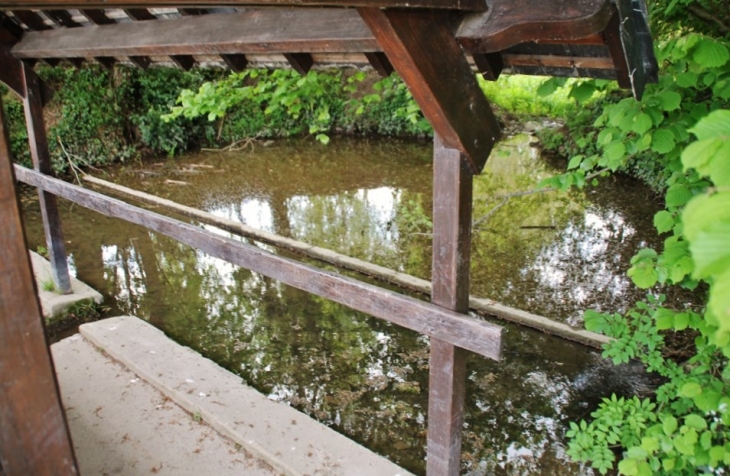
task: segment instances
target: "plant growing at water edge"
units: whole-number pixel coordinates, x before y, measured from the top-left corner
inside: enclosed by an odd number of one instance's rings
[[[50,292],[55,292],[57,288],[53,279],[54,278],[50,278],[50,277],[40,281],[40,286],[43,291]]]
[[[585,312],[585,327],[616,338],[603,352],[617,363],[638,359],[664,379],[654,398],[606,399],[592,415],[592,422],[571,423],[569,453],[575,460],[586,461],[602,473],[616,466],[623,475],[673,474],[722,474],[730,461],[730,250],[730,115],[726,109],[730,106],[730,44],[726,41],[692,33],[659,44],[658,57],[665,66],[658,85],[649,87],[641,103],[628,98],[606,106],[594,125],[601,131],[590,132],[599,145],[595,153],[573,156],[567,174],[547,180],[546,184],[563,189],[585,185],[587,175],[600,167],[614,172],[633,160],[658,168],[666,182],[665,208],[653,218],[658,232],[667,236],[663,250],[641,249],[634,257],[628,274],[636,286],[652,291],[657,286],[675,286],[709,294],[705,309],[674,309],[665,307],[663,298],[654,291],[625,315]],[[666,341],[682,335],[693,340],[683,357],[672,357]]]

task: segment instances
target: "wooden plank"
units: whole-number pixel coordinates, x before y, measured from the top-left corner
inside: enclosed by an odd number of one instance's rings
[[[62,408],[52,362],[43,327],[42,316],[36,293],[15,186],[7,130],[0,96],[0,227],[4,230],[0,234],[0,379],[2,386],[0,393],[0,467],[5,475],[78,475],[74,453]]]
[[[476,53],[472,55],[477,69],[487,81],[496,81],[504,68],[504,62],[500,53]]]
[[[546,55],[512,54],[501,54],[505,64],[516,66],[534,66],[576,68],[605,69],[614,70],[614,64],[611,58],[603,57],[598,58],[592,57],[570,57]]]
[[[32,11],[22,10],[13,10],[13,15],[27,26],[31,30],[36,31],[49,30],[53,28],[46,24],[42,17],[36,13]]]
[[[173,238],[213,256],[262,274],[297,288],[326,298],[360,311],[458,346],[492,359],[501,359],[501,327],[412,298],[282,257],[252,246],[161,215],[16,165],[16,176],[22,181],[107,216],[120,218]]]
[[[156,20],[157,17],[150,12],[145,8],[139,8],[135,9],[123,9],[124,13],[131,19],[135,21],[141,21]]]
[[[73,19],[68,11],[64,10],[43,10],[43,13],[52,21],[58,25],[65,28],[72,28],[79,27],[82,26]]]
[[[249,61],[244,54],[223,54],[219,56],[224,62],[232,71],[236,72],[240,72],[244,70],[248,65]]]
[[[115,21],[107,16],[104,10],[98,9],[93,9],[91,10],[88,9],[80,11],[82,15],[86,17],[91,23],[98,25],[105,25],[117,23]]]
[[[469,282],[473,175],[466,157],[456,149],[445,147],[436,134],[434,138],[433,235],[432,281],[432,302],[441,307],[462,313],[469,312]],[[456,476],[460,475],[461,445],[466,377],[466,353],[463,349],[438,339],[430,339],[430,350],[427,459],[427,476]]]
[[[0,44],[12,46],[14,44],[23,36],[23,30],[21,26],[17,24],[15,20],[4,13],[0,11]]]
[[[24,85],[22,77],[22,67],[21,62],[12,56],[8,48],[4,45],[0,45],[0,82],[2,83],[18,96],[22,98],[25,94],[24,89]]]
[[[378,44],[370,31],[355,11],[335,9],[270,9],[248,11],[226,14],[212,14],[153,21],[144,21],[86,28],[82,31],[76,32],[53,30],[44,35],[29,33],[12,51],[19,58],[83,57],[94,56],[140,56],[259,53],[308,53],[380,51]],[[138,11],[133,18],[145,18]]]
[[[151,59],[147,56],[129,56],[128,58],[130,62],[141,69],[146,70],[148,69],[151,63]]]
[[[192,69],[196,62],[195,58],[191,55],[175,55],[170,57],[174,64],[185,71],[188,71]]]
[[[617,10],[611,20],[609,25],[604,33],[605,40],[610,52],[612,63],[612,67],[615,69],[618,83],[621,88],[627,89],[631,89],[631,82],[629,77],[628,66],[624,53],[621,41],[620,26],[620,20]]]
[[[291,6],[327,6],[331,7],[418,8],[443,9],[475,11],[486,11],[487,3],[483,0],[221,0],[98,0],[0,0],[0,8],[47,8],[51,7],[69,9],[96,8],[123,8],[135,6],[143,6],[144,8],[189,6],[196,7],[244,6],[249,5]]]
[[[548,0],[542,1],[526,0],[492,1],[492,7],[488,15],[468,15],[457,32],[460,44],[470,52],[492,53],[500,51],[517,44],[529,41],[567,41],[587,37],[601,32],[605,29],[612,14],[612,4],[610,0]]]
[[[39,79],[29,65],[22,64],[22,76],[25,90],[24,107],[30,152],[35,170],[48,175],[54,175],[51,159],[48,147],[43,115],[43,106]],[[72,292],[61,222],[56,197],[51,194],[39,191],[39,200],[45,236],[54,282],[59,293],[68,294]]]
[[[405,81],[419,106],[445,145],[460,150],[468,157],[475,173],[481,171],[494,144],[500,136],[500,127],[464,55],[451,30],[449,17],[438,11],[379,10],[372,8],[360,8],[359,12],[371,30],[396,70]]]
[[[365,56],[370,64],[378,73],[382,77],[387,77],[391,75],[394,69],[387,57],[384,53],[376,52],[364,52]]]
[[[313,59],[311,54],[307,53],[284,53],[284,56],[289,63],[291,67],[301,75],[304,76],[309,72],[314,63]]]

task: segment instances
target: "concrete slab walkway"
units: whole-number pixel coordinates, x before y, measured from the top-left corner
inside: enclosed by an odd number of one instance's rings
[[[253,476],[275,474],[297,475],[404,476],[411,474],[394,464],[286,405],[272,401],[241,382],[240,378],[193,351],[174,342],[154,327],[135,317],[122,316],[80,326],[80,333],[51,346],[82,474],[137,474],[214,475],[243,474]]]
[[[41,305],[43,316],[48,318],[57,316],[74,304],[84,301],[93,301],[98,304],[102,303],[103,297],[100,293],[84,283],[75,278],[71,277],[72,293],[64,295],[51,291],[47,291],[43,289],[45,283],[53,283],[52,272],[50,262],[35,252],[29,250],[34,275],[36,282],[39,300]]]

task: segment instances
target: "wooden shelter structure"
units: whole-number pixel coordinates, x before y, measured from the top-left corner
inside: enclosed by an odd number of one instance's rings
[[[69,290],[68,270],[56,200],[59,196],[104,214],[137,223],[238,265],[429,336],[431,348],[428,422],[427,471],[430,476],[459,474],[465,378],[465,354],[468,350],[493,359],[501,358],[501,328],[467,315],[473,175],[481,171],[501,130],[472,70],[494,80],[504,71],[536,75],[611,78],[640,97],[645,84],[657,76],[643,0],[39,0],[0,0],[0,81],[17,94],[24,104],[34,170],[12,166],[7,133],[0,107],[0,382],[0,475],[76,474],[77,469],[38,309],[14,184],[17,179],[38,188],[47,240],[58,289]],[[91,60],[111,69],[115,62],[129,62],[143,69],[163,61],[187,70],[197,63],[217,62],[238,71],[252,64],[285,63],[303,74],[317,64],[369,64],[383,75],[399,72],[434,129],[434,224],[431,304],[293,261],[53,178],[42,112],[47,90],[32,69],[37,60],[54,65],[63,60],[75,66]]]

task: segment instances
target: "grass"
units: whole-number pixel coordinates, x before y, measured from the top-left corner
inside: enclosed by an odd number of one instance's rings
[[[56,285],[53,279],[49,277],[45,279],[40,282],[40,286],[43,291],[51,292],[55,292],[57,290]]]
[[[503,75],[496,81],[487,81],[479,76],[479,82],[482,89],[491,102],[515,115],[522,117],[541,117],[562,118],[572,113],[577,107],[575,101],[568,97],[569,88],[562,88],[547,97],[538,96],[537,89],[548,77],[517,75]],[[568,80],[569,83],[575,80]]]

